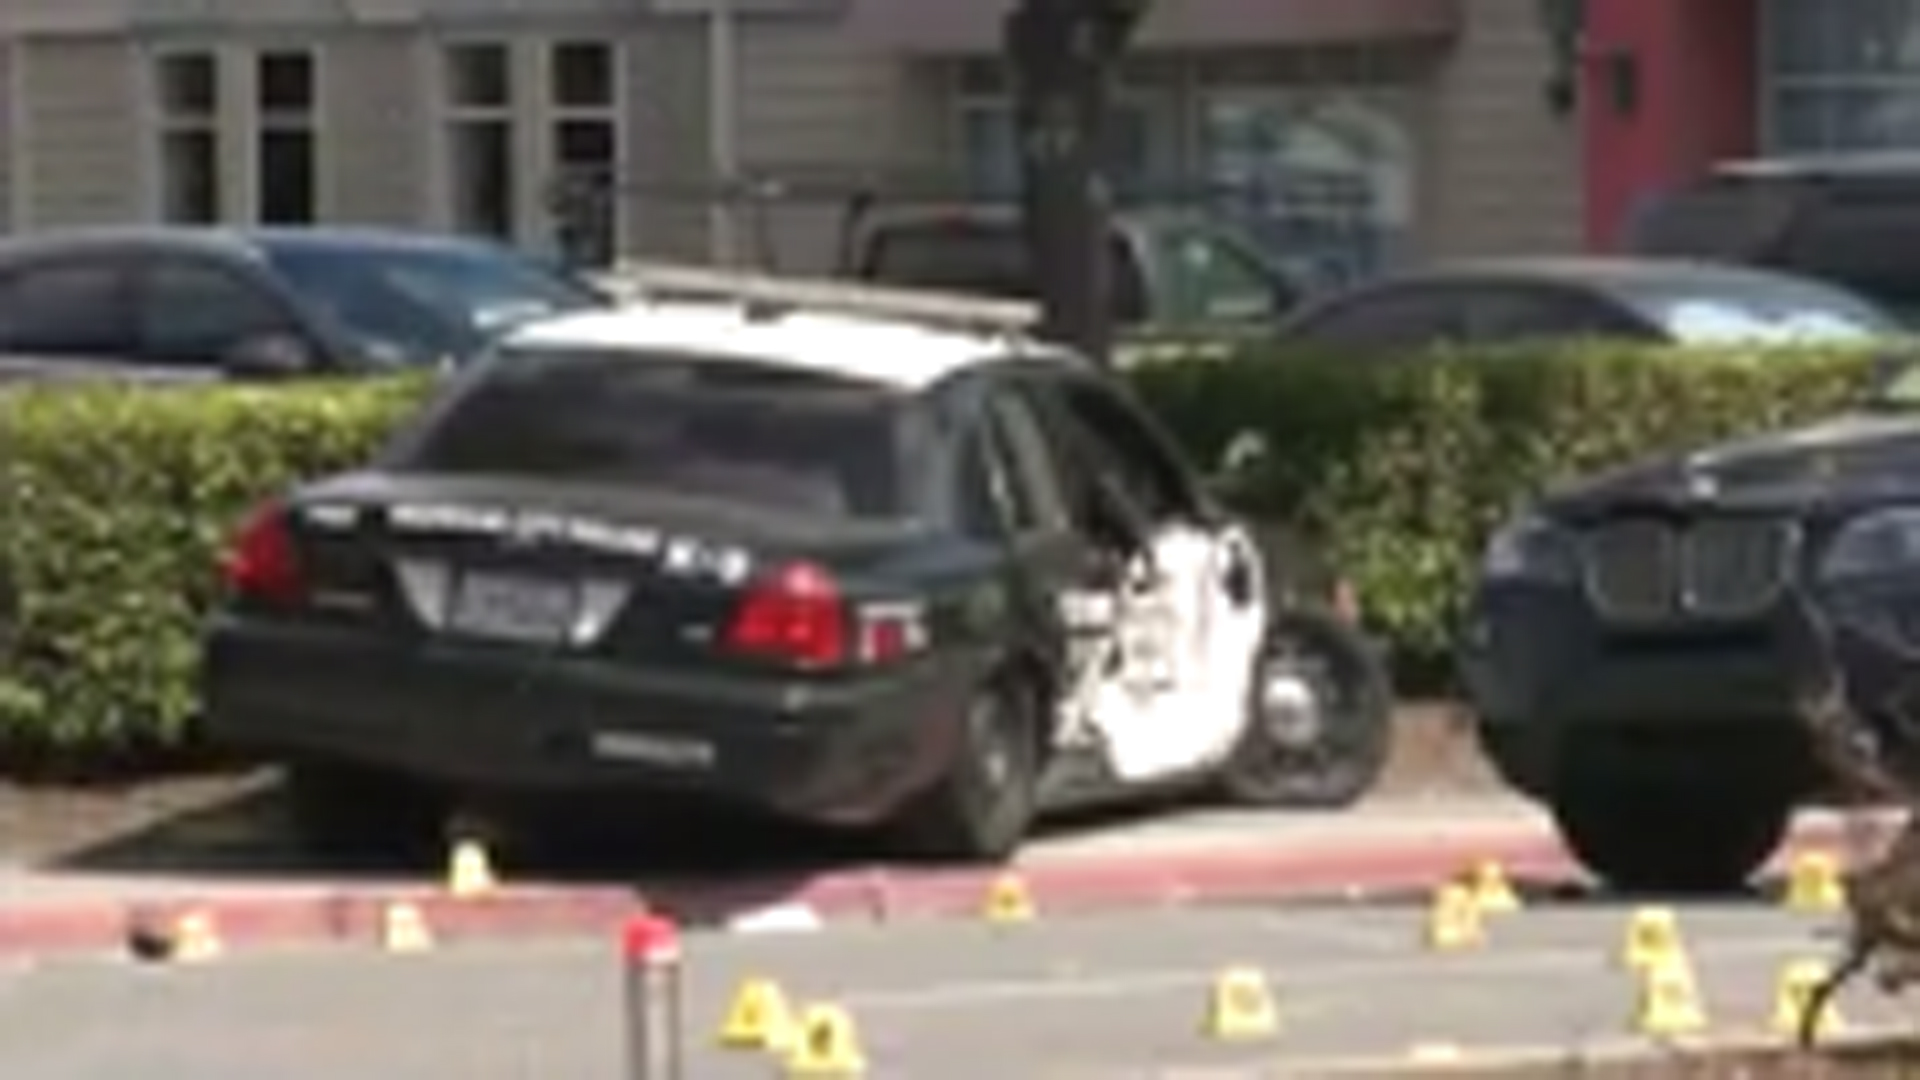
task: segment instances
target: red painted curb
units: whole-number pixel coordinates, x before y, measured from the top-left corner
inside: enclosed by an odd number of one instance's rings
[[[769,907],[799,905],[823,920],[877,921],[965,916],[976,912],[998,871],[932,871],[871,867],[824,872],[805,879],[659,882],[633,890],[601,886],[510,886],[480,897],[462,899],[431,888],[328,888],[273,894],[237,894],[215,883],[204,900],[90,898],[0,906],[0,957],[30,957],[72,953],[125,953],[134,927],[166,928],[187,913],[205,914],[226,950],[335,943],[378,948],[388,907],[404,902],[416,908],[435,937],[441,941],[612,936],[622,921],[643,910],[657,910],[692,925],[716,925]],[[1185,904],[1391,893],[1425,888],[1461,870],[1469,860],[1496,859],[1516,880],[1560,883],[1585,877],[1552,835],[1535,824],[1518,824],[1452,838],[1404,837],[1351,844],[1264,848],[1244,842],[1190,851],[1129,851],[1042,860],[1017,868],[1036,904],[1048,911],[1095,911]],[[1845,821],[1818,819],[1799,824],[1776,861],[1776,868],[1802,849],[1846,846],[1856,837]]]

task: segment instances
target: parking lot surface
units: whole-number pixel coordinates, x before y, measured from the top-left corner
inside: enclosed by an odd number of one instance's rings
[[[809,932],[690,936],[686,946],[688,1079],[781,1076],[766,1056],[716,1048],[715,1034],[742,979],[773,979],[795,1003],[833,1001],[854,1018],[871,1076],[964,1080],[1030,1077],[1252,1076],[1289,1063],[1308,1075],[1326,1058],[1379,1054],[1402,1059],[1419,1044],[1448,1043],[1470,1056],[1513,1047],[1575,1047],[1633,1036],[1634,983],[1616,964],[1628,908],[1601,902],[1540,903],[1491,919],[1481,948],[1436,954],[1423,943],[1424,906],[1407,904],[1217,908],[1041,919],[1015,926],[959,921],[837,927]],[[12,966],[0,981],[0,1059],[10,1080],[106,1080],[130,1075],[222,1080],[335,1080],[339,1077],[624,1079],[621,977],[614,943],[460,944],[413,956],[337,950],[248,953],[197,965],[132,967],[127,960],[65,960]],[[1764,1032],[1782,963],[1829,955],[1825,917],[1793,914],[1757,901],[1675,907],[1717,1033]],[[1220,1044],[1202,1034],[1210,989],[1222,968],[1246,965],[1266,973],[1280,1010],[1280,1031],[1254,1043]],[[1855,1023],[1896,1019],[1899,1007],[1862,986],[1842,1001]]]

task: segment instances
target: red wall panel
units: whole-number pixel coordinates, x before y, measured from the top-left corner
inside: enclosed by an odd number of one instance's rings
[[[1588,0],[1580,63],[1582,137],[1587,244],[1601,252],[1616,247],[1623,228],[1642,201],[1704,172],[1715,160],[1752,154],[1757,146],[1758,0]],[[1614,57],[1630,57],[1637,66],[1637,101],[1623,109],[1614,97]]]

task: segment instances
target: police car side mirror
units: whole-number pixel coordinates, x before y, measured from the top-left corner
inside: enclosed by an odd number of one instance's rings
[[[1217,494],[1228,495],[1243,490],[1270,466],[1271,454],[1270,444],[1263,433],[1252,429],[1244,429],[1233,436],[1224,446],[1207,478],[1209,488]]]

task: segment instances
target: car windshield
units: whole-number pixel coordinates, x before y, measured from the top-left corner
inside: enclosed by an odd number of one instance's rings
[[[961,218],[892,223],[878,227],[870,236],[861,276],[877,282],[904,287],[934,289],[1031,301],[1039,297],[1038,283],[1025,238],[1014,224]],[[1130,248],[1119,236],[1110,239],[1115,317],[1124,322],[1138,321],[1146,316],[1145,286]]]
[[[481,379],[387,463],[398,471],[527,477],[658,490],[823,517],[885,519],[901,517],[907,504],[900,465],[905,398],[882,387],[754,363],[633,350],[585,351],[516,347],[498,353]]]
[[[1868,342],[1902,333],[1899,321],[1867,300],[1816,282],[1779,281],[1722,283],[1661,283],[1621,287],[1623,297],[1646,317],[1666,330],[1673,340],[1685,344],[1806,344]]]
[[[479,245],[324,245],[267,241],[262,246],[271,267],[338,329],[367,347],[375,359],[422,364],[467,357],[500,331],[530,318],[602,304],[597,294],[554,269],[512,251]]]

